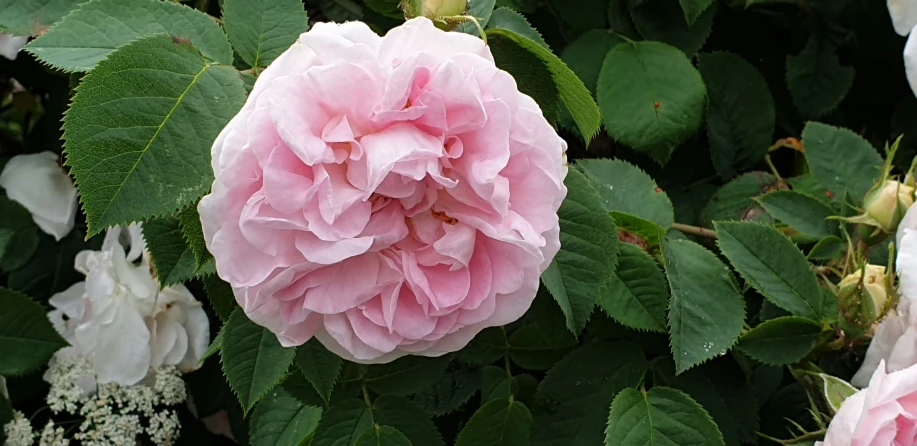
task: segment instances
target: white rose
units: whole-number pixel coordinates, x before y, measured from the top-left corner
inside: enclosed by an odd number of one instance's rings
[[[19,51],[24,47],[28,40],[28,37],[13,36],[6,34],[0,33],[0,55],[10,60],[15,60]]]
[[[64,173],[59,164],[57,155],[48,151],[35,154],[18,155],[11,158],[0,174],[0,187],[4,188],[8,197],[26,208],[32,215],[34,221],[42,230],[60,240],[72,230],[77,208],[77,191],[68,175]]]

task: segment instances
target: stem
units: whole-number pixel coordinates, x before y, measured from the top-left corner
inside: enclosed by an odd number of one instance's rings
[[[719,178],[719,176],[717,175],[710,175],[712,176],[705,177],[684,186],[684,189],[690,189],[693,187],[707,183],[711,181],[713,181]]]
[[[201,11],[206,13],[207,8],[209,3],[209,0],[197,0],[196,3],[195,8]]]
[[[784,181],[779,172],[774,165],[771,159],[769,154],[767,154],[764,159],[766,163],[775,177],[776,177],[778,181],[782,182]]]
[[[672,228],[688,234],[704,237],[716,239],[717,235],[715,231],[709,229],[678,223],[673,223],[671,227]]]
[[[364,380],[362,387],[363,397],[367,407],[372,408],[372,401],[370,397],[368,389]]]

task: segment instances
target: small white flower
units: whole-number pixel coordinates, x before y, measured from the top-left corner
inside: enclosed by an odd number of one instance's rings
[[[39,446],[69,446],[69,439],[64,438],[65,431],[62,427],[54,425],[53,421],[49,421],[45,426],[40,435],[39,440]]]
[[[34,434],[29,419],[24,416],[21,412],[15,411],[13,415],[13,420],[2,427],[6,436],[5,446],[32,446]]]
[[[24,47],[28,40],[28,37],[14,36],[2,33],[0,33],[0,55],[10,60],[15,60],[20,50]]]
[[[42,230],[60,240],[73,229],[77,207],[77,191],[68,175],[64,173],[58,162],[58,155],[47,151],[42,153],[15,156],[9,160],[0,175],[0,187],[4,188],[8,197],[26,208],[32,215],[34,221]]]
[[[53,296],[49,301],[55,309],[48,316],[62,335],[84,355],[93,357],[96,377],[99,383],[114,382],[125,385],[136,384],[148,376],[151,370],[166,365],[174,365],[184,372],[195,370],[209,342],[209,322],[202,306],[184,286],[179,284],[160,290],[160,283],[151,273],[149,256],[145,249],[139,224],[132,224],[125,231],[117,227],[110,229],[106,235],[101,251],[83,251],[76,256],[75,268],[86,276],[86,281],[75,284],[66,290]],[[130,239],[130,249],[127,255],[119,240],[123,235]]]

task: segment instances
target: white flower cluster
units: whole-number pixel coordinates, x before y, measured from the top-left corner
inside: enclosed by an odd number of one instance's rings
[[[172,446],[179,437],[180,424],[176,410],[167,408],[185,402],[187,395],[184,383],[177,368],[173,366],[164,366],[155,370],[152,378],[145,383],[127,386],[113,383],[87,385],[92,376],[92,361],[87,357],[60,355],[53,359],[45,376],[51,387],[47,399],[48,405],[54,414],[64,413],[80,416],[83,420],[72,437],[74,441],[86,446],[135,446],[138,435],[145,434],[158,446]],[[71,440],[66,438],[64,429],[49,422],[40,434],[34,433],[28,419],[17,412],[13,420],[3,428],[8,438],[4,446],[32,446],[37,438],[39,446],[68,446]]]

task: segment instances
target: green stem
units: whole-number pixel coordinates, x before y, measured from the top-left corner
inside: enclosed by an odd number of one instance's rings
[[[767,154],[764,159],[766,163],[770,169],[772,173],[777,179],[778,181],[782,182],[784,181],[772,161],[769,154]]]
[[[716,239],[717,235],[715,231],[708,229],[695,226],[678,223],[673,223],[671,228],[682,232],[698,236]]]

